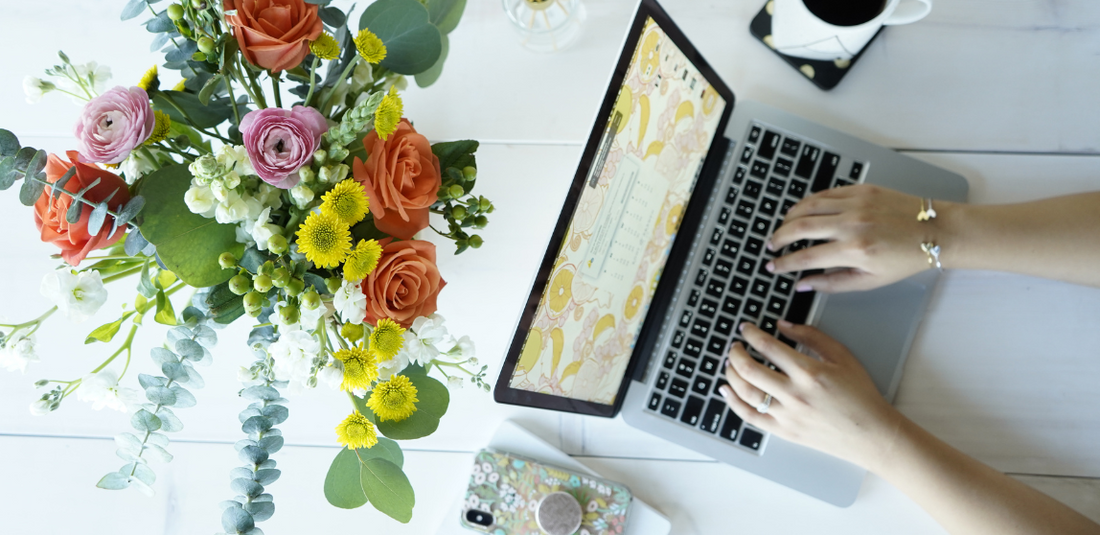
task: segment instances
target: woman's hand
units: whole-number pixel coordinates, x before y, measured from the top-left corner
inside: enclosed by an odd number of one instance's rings
[[[828,240],[826,243],[791,253],[774,260],[774,272],[787,272],[811,269],[846,268],[838,271],[807,277],[798,283],[798,289],[836,292],[873,289],[898,281],[930,267],[926,254],[920,249],[921,242],[936,241],[936,220],[920,222],[916,217],[921,208],[920,198],[873,185],[856,185],[823,191],[804,199],[790,209],[782,226],[775,231],[769,244],[769,249],[778,250],[799,240]],[[936,202],[936,210],[946,207],[948,203]]]
[[[755,361],[739,342],[731,347],[725,372],[729,386],[722,386],[721,391],[731,409],[749,424],[787,440],[828,453],[869,469],[875,469],[889,450],[903,417],[880,395],[866,371],[844,346],[813,327],[780,321],[779,328],[783,335],[803,344],[817,355],[816,359],[798,352],[751,324],[742,324],[741,332],[748,343],[782,371],[776,371]],[[773,397],[767,414],[759,413],[755,407],[764,400],[765,392]]]

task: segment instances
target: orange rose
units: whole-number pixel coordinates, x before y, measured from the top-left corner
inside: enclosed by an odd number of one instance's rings
[[[114,220],[109,215],[97,235],[89,235],[87,226],[93,207],[84,205],[79,222],[70,224],[65,217],[74,200],[67,194],[50,195],[52,188],[45,188],[35,205],[35,224],[40,231],[42,241],[52,243],[60,248],[62,259],[73,266],[77,266],[91,251],[112,245],[126,233],[121,227],[111,239],[107,238]],[[102,201],[115,192],[109,203],[111,209],[116,212],[131,199],[126,183],[113,173],[79,161],[79,152],[67,151],[68,163],[53,153],[49,155],[45,169],[48,183],[54,183],[75,165],[76,172],[64,186],[64,190],[76,193],[99,178],[97,185],[84,194],[84,198],[94,203]]]
[[[435,245],[429,242],[420,240],[394,241],[388,238],[379,242],[383,247],[382,255],[376,268],[364,280],[361,286],[366,298],[365,322],[376,324],[379,319],[388,318],[408,329],[416,317],[431,315],[437,310],[437,294],[446,284],[440,275],[437,267]]]
[[[393,134],[383,142],[373,130],[363,139],[368,158],[365,163],[356,157],[353,167],[354,178],[362,184],[369,198],[370,208],[376,227],[381,231],[401,239],[410,239],[417,232],[428,226],[429,207],[437,201],[438,191],[442,184],[439,160],[432,152],[428,140],[416,132],[407,119],[402,119]]]
[[[241,53],[252,64],[276,72],[291,69],[298,66],[309,52],[309,42],[318,38],[324,28],[318,14],[318,6],[301,0],[224,0],[225,11],[236,10],[236,15],[226,15],[227,22],[234,27],[234,35],[238,42]]]

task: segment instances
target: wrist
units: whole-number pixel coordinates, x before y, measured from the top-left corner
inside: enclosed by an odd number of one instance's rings
[[[892,406],[886,404],[886,409],[875,425],[871,425],[865,441],[867,446],[860,459],[853,460],[855,463],[870,471],[883,477],[896,462],[896,454],[901,449],[900,445],[910,440],[911,430],[914,424]]]
[[[964,266],[967,249],[965,242],[965,231],[972,207],[965,203],[959,203],[936,200],[935,207],[937,218],[930,220],[924,238],[925,242],[933,243],[940,247],[939,259],[944,269],[952,268],[956,269]]]

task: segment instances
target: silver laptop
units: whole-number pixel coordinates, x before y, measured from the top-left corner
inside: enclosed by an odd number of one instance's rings
[[[968,186],[963,177],[773,108],[750,102],[739,102],[654,0],[641,1],[541,266],[533,284],[496,384],[496,401],[608,417],[618,414],[630,425],[833,504],[845,506],[854,502],[865,472],[850,463],[786,441],[749,426],[728,409],[717,389],[724,382],[721,364],[740,322],[749,321],[774,334],[779,319],[815,325],[853,350],[885,397],[893,399],[909,349],[938,273],[931,270],[876,291],[825,296],[793,290],[797,281],[810,273],[771,274],[764,267],[771,258],[815,244],[800,242],[772,254],[764,245],[791,206],[816,191],[860,183],[876,184],[924,197],[965,202]]]

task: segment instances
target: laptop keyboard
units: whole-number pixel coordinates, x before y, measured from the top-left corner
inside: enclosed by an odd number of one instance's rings
[[[815,292],[794,292],[796,281],[821,270],[782,274],[769,273],[765,267],[771,259],[818,243],[801,241],[773,253],[764,246],[772,231],[780,226],[787,211],[805,196],[828,188],[854,184],[860,181],[866,164],[846,159],[815,144],[758,123],[752,123],[740,150],[730,150],[721,175],[726,176],[729,165],[736,165],[732,178],[716,189],[717,200],[711,209],[710,224],[700,232],[699,259],[691,264],[673,312],[675,324],[651,390],[647,408],[657,414],[720,437],[750,451],[762,453],[766,434],[743,423],[727,406],[718,389],[726,383],[722,363],[732,341],[744,341],[735,329],[741,322],[752,322],[776,336],[778,319],[804,324],[811,310]],[[778,334],[779,340],[794,348],[796,342]],[[852,164],[849,169],[838,169],[843,160]],[[750,349],[755,359],[775,368]]]

